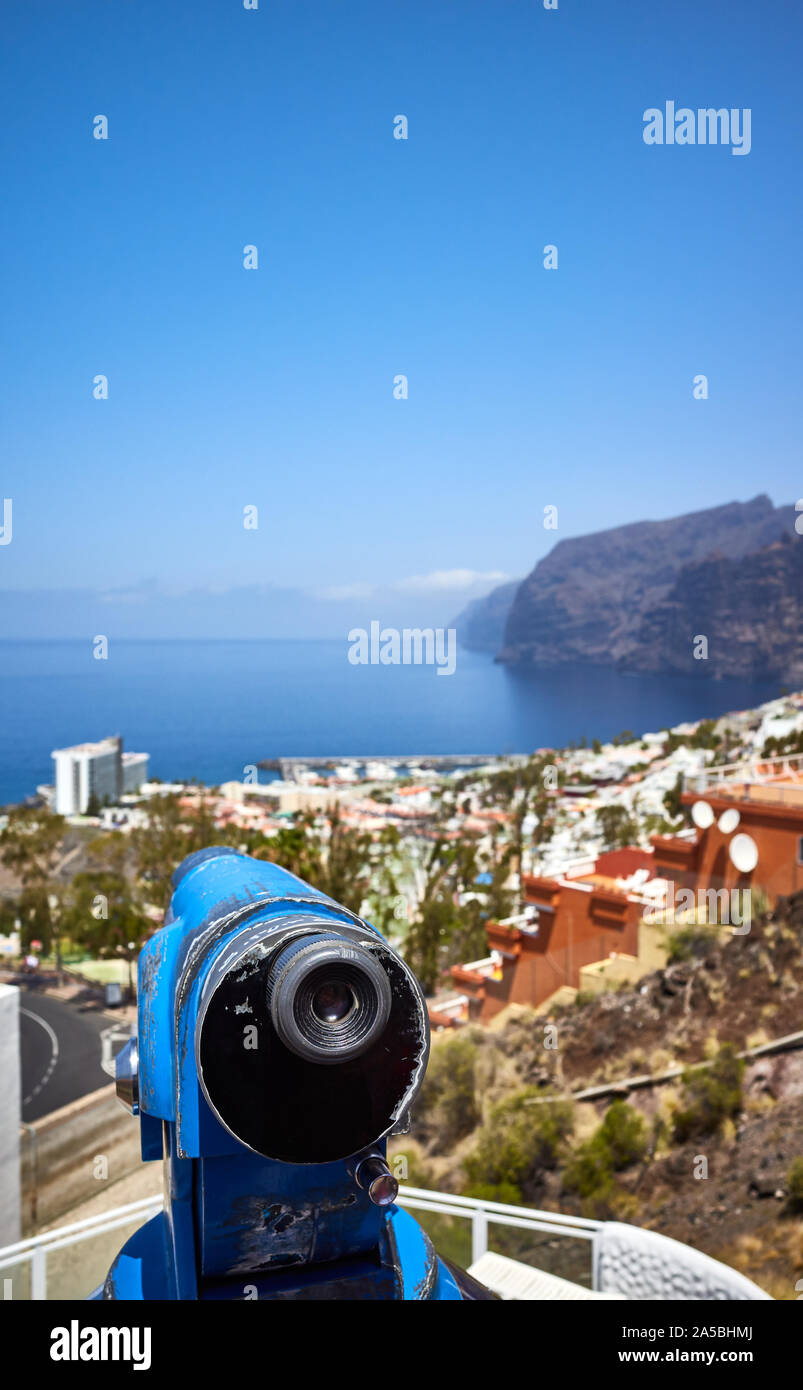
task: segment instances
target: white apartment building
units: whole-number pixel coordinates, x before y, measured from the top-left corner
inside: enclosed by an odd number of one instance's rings
[[[55,765],[55,792],[53,808],[57,814],[68,816],[84,814],[93,796],[101,806],[108,803],[115,804],[123,793],[134,790],[147,779],[148,754],[123,753],[121,737],[115,737],[53,751],[52,755]]]
[[[122,755],[122,780],[121,793],[136,792],[148,779],[149,755],[145,753],[125,752]]]

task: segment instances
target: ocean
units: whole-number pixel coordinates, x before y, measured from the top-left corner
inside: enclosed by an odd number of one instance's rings
[[[605,740],[627,728],[638,733],[756,705],[780,694],[778,682],[718,681],[692,677],[638,676],[581,666],[528,672],[496,665],[490,656],[458,650],[456,672],[441,677],[434,666],[354,666],[347,661],[347,641],[110,641],[108,660],[95,660],[90,641],[0,641],[0,805],[19,801],[53,778],[52,749],[120,733],[126,750],[150,753],[151,776],[179,780],[194,777],[210,785],[242,777],[245,766],[278,756],[526,752],[585,738]]]

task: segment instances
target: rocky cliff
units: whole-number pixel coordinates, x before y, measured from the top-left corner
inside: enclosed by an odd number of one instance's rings
[[[803,620],[801,616],[801,539],[794,534],[795,508],[777,507],[763,494],[745,503],[736,502],[659,522],[642,522],[559,542],[514,592],[498,657],[501,662],[545,666],[578,663],[613,666],[637,672],[685,671],[701,675],[772,675],[795,680],[803,661]],[[701,635],[708,638],[708,659],[694,659],[692,639]],[[484,601],[492,609],[494,594]]]
[[[795,686],[803,684],[803,538],[787,533],[776,543],[738,559],[714,555],[697,564],[685,566],[666,598],[646,614],[639,628],[634,649],[627,659],[632,670],[660,672],[670,670],[722,676],[778,677]],[[707,637],[707,659],[694,658],[692,639],[700,634]]]
[[[503,643],[507,618],[520,581],[516,580],[499,586],[483,597],[469,602],[460,614],[450,625],[456,629],[458,642],[471,650],[497,653]]]

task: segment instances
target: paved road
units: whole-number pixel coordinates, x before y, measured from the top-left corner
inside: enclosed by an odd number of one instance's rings
[[[100,1009],[62,1000],[34,988],[22,987],[20,998],[20,1036],[22,1063],[22,1120],[29,1123],[109,1083],[112,1077],[101,1065],[104,1047],[102,1033],[116,1026],[114,1016]],[[107,1057],[120,1049],[128,1029],[121,1019],[116,1021],[120,1036],[106,1046]]]

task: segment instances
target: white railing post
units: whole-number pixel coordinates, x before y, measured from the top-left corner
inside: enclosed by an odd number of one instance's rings
[[[47,1254],[45,1246],[38,1246],[33,1249],[31,1259],[31,1300],[46,1300],[47,1272],[46,1264],[47,1260]]]
[[[488,1232],[488,1220],[486,1211],[482,1208],[476,1208],[472,1214],[472,1265],[487,1252]]]
[[[599,1291],[599,1282],[598,1278],[600,1241],[600,1230],[596,1230],[593,1234],[591,1244],[591,1287],[593,1291]]]

